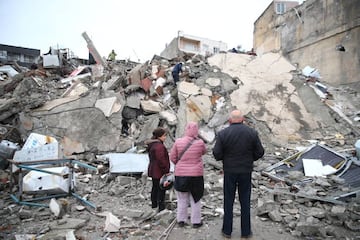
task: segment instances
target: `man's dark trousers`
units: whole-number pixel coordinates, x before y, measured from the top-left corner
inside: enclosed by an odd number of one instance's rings
[[[233,219],[233,206],[235,198],[236,188],[238,189],[239,198],[241,209],[241,236],[249,236],[253,233],[251,232],[250,215],[250,209],[251,187],[251,173],[232,173],[224,172],[224,180],[223,184],[224,196],[224,213],[223,226],[222,230],[226,235],[231,235],[232,231]]]

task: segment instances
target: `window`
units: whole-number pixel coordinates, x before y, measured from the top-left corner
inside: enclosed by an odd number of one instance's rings
[[[276,3],[276,12],[277,14],[281,14],[285,13],[286,9],[286,7],[285,3],[281,2],[277,2],[279,3]]]
[[[21,59],[20,60],[20,55],[18,54],[12,53],[8,53],[8,60],[11,61],[20,61]]]
[[[199,50],[198,46],[191,43],[189,43],[185,42],[184,45],[184,49],[188,51],[195,51],[195,52],[199,51]]]
[[[1,50],[0,51],[0,58],[2,59],[6,59],[7,57],[7,51]]]
[[[24,56],[24,62],[29,63],[35,62],[34,61],[34,57],[33,56],[25,55]]]
[[[214,47],[213,50],[214,54],[216,54],[220,52],[220,49],[218,47]]]

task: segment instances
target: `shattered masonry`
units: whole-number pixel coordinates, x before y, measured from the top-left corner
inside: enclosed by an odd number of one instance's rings
[[[143,64],[121,61],[104,64],[72,67],[68,64],[62,69],[17,69],[18,74],[3,74],[4,80],[0,80],[0,98],[1,146],[11,158],[19,160],[31,157],[39,161],[38,150],[45,148],[48,154],[46,158],[72,158],[96,167],[96,173],[75,165],[76,192],[84,201],[97,205],[95,214],[83,210],[89,207],[73,198],[62,198],[49,200],[50,209],[35,210],[26,206],[13,205],[12,199],[7,197],[0,201],[2,219],[0,233],[9,236],[14,233],[10,228],[17,228],[16,233],[35,235],[42,234],[44,240],[66,235],[86,238],[99,238],[106,236],[117,239],[115,233],[119,233],[123,236],[145,236],[156,239],[173,222],[176,204],[173,193],[168,196],[168,211],[159,214],[153,213],[148,205],[150,182],[142,173],[146,170],[147,160],[143,142],[150,137],[153,129],[160,125],[168,128],[170,137],[164,143],[169,149],[177,137],[181,136],[187,121],[196,121],[200,123],[200,134],[207,144],[209,152],[204,158],[205,166],[206,195],[203,200],[205,222],[210,226],[221,218],[222,190],[221,176],[217,172],[221,167],[210,155],[216,132],[227,125],[227,114],[234,108],[238,108],[245,114],[247,123],[257,129],[266,149],[266,156],[256,163],[253,179],[253,207],[256,215],[283,224],[283,229],[294,237],[308,236],[327,237],[356,236],[360,225],[357,178],[351,176],[358,171],[358,159],[350,157],[359,136],[359,106],[353,93],[346,88],[326,86],[328,95],[318,94],[321,90],[316,82],[308,81],[306,76],[278,54],[270,53],[258,57],[242,54],[224,53],[208,58],[197,56],[184,56],[186,71],[178,85],[173,84],[171,69],[177,61],[164,59],[157,56]],[[335,162],[330,164],[337,173],[331,177],[315,176],[305,176],[304,165],[311,164],[329,165],[328,158],[322,159],[325,154],[333,154],[337,157]],[[10,171],[1,170],[2,190],[6,189]],[[54,145],[58,146],[59,150],[49,149]],[[31,193],[25,193],[24,197],[32,197]],[[240,212],[237,205],[235,212]],[[307,158],[299,158],[301,154]]]

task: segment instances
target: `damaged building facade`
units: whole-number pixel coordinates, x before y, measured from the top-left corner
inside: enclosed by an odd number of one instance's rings
[[[314,0],[307,0],[300,5],[292,8],[288,7],[285,12],[277,12],[277,5],[287,1],[273,1],[257,20],[254,24],[254,48],[258,54],[273,51],[281,52],[286,57],[293,63],[298,65],[299,68],[303,68],[308,65],[319,69],[324,81],[335,85],[355,83],[359,81],[360,69],[360,51],[358,46],[360,41],[360,30],[359,15],[360,1]]]
[[[203,56],[210,56],[218,53],[227,51],[227,44],[221,41],[218,41],[196,36],[186,34],[182,31],[178,31],[178,36],[173,39],[165,48],[161,53],[160,56],[168,59],[172,59],[182,55],[185,53],[194,55],[199,54]]]
[[[14,61],[12,62],[17,62],[20,66],[29,67],[33,64],[36,64],[38,59],[40,56],[40,50],[36,49],[35,49],[13,46],[2,44],[0,44],[0,62],[5,62],[3,63]]]

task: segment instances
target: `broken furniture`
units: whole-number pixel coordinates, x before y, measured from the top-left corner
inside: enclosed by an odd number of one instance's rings
[[[25,162],[17,162],[12,160],[8,160],[10,163],[10,169],[13,169],[14,164],[18,170],[18,193],[13,195],[12,191],[14,183],[14,177],[13,179],[14,172],[11,170],[10,185],[10,196],[18,204],[34,206],[48,207],[48,205],[37,203],[35,202],[47,199],[72,196],[78,199],[84,203],[96,209],[97,206],[76,194],[74,189],[75,183],[74,167],[77,165],[91,170],[98,171],[95,167],[89,165],[73,159],[57,159],[53,160],[44,160]],[[26,198],[23,193],[39,194],[44,196],[36,197]],[[25,175],[24,176],[25,171],[30,171]],[[52,166],[57,165],[56,168]]]

